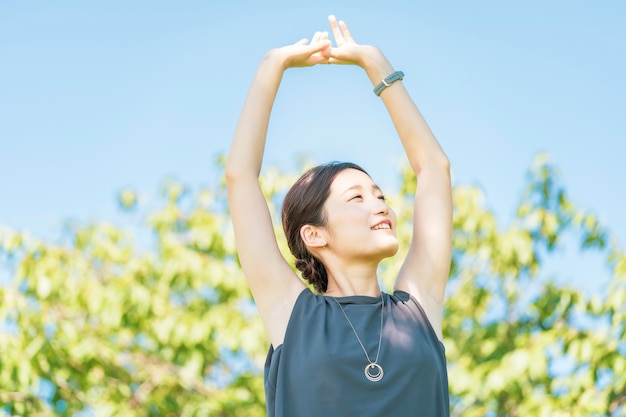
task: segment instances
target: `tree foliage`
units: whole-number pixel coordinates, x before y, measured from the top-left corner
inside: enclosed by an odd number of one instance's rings
[[[9,228],[0,229],[0,270],[6,278],[0,288],[0,415],[123,416],[264,416],[262,369],[268,341],[237,262],[223,185],[190,193],[180,184],[166,181],[162,205],[146,214],[142,230],[151,234],[154,244],[137,244],[134,234],[106,222],[70,228],[62,243],[44,242]],[[444,334],[448,363],[453,416],[625,416],[626,390],[626,257],[612,236],[593,214],[579,209],[569,200],[555,167],[540,156],[529,172],[527,185],[513,223],[503,228],[485,205],[479,188],[456,186],[453,191],[454,209],[453,257],[444,322]],[[580,237],[580,251],[593,250],[603,256],[612,274],[606,292],[594,294],[545,274],[543,266],[570,234]],[[398,213],[400,247],[409,247],[411,203],[416,180],[407,168],[402,168],[399,190],[389,198]],[[261,183],[276,215],[281,196],[294,178],[270,168]],[[401,254],[381,264],[380,279],[389,290],[402,258]],[[121,206],[137,211],[141,201],[133,191],[120,192]],[[281,249],[289,259],[282,232],[277,228]]]

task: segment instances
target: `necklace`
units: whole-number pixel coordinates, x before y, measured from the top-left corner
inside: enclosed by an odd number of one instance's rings
[[[381,300],[382,302],[381,313],[380,332],[378,346],[376,357],[374,361],[371,360],[366,349],[358,335],[353,325],[340,303],[333,296],[333,298],[340,308],[343,314],[350,326],[367,359],[368,363],[364,369],[364,373],[367,379],[373,382],[379,381],[383,378],[384,372],[382,366],[376,362],[378,362],[382,339],[382,335],[384,311],[384,297],[381,291]]]

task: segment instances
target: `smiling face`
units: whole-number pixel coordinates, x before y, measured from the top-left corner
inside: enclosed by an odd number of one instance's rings
[[[396,222],[395,212],[385,202],[383,193],[367,174],[355,169],[345,169],[336,176],[332,183],[329,196],[324,207],[327,221],[324,229],[327,234],[328,247],[336,253],[345,258],[358,260],[379,261],[396,253],[398,249],[398,243],[395,230]]]

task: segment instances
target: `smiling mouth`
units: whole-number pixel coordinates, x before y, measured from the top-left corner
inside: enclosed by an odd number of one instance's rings
[[[379,230],[383,229],[387,230],[391,230],[391,225],[387,223],[382,223],[377,225],[373,227],[372,226],[372,230]]]

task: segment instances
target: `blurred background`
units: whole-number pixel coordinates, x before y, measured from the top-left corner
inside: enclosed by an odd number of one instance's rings
[[[222,173],[217,160],[226,153],[246,92],[259,60],[268,49],[311,37],[316,30],[329,30],[327,15],[332,14],[346,21],[357,42],[379,45],[396,68],[405,72],[405,84],[451,160],[454,186],[479,188],[483,202],[502,228],[513,224],[536,155],[545,153],[558,172],[571,202],[595,217],[623,247],[626,237],[626,174],[623,163],[626,147],[626,3],[615,1],[498,2],[350,1],[331,2],[243,1],[212,1],[0,2],[0,225],[57,244],[66,224],[108,221],[121,226],[137,225],[119,210],[118,193],[129,189],[144,207],[158,206],[156,192],[167,179],[183,183],[190,191],[219,186]],[[384,190],[397,190],[402,180],[399,171],[405,160],[393,126],[362,69],[335,65],[289,70],[285,74],[272,115],[264,166],[294,172],[304,161],[350,160],[364,166]],[[614,269],[606,264],[606,254],[579,251],[579,236],[562,235],[562,243],[542,265],[545,274],[593,293],[605,294]],[[0,282],[10,283],[12,273],[2,272]]]

